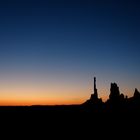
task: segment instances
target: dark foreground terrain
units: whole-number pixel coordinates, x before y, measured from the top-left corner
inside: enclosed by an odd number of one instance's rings
[[[15,106],[0,107],[0,122],[1,134],[5,134],[3,133],[6,132],[5,138],[10,136],[11,140],[19,135],[18,139],[29,139],[28,135],[32,136],[30,139],[54,139],[52,138],[59,139],[87,139],[85,140],[92,139],[110,139],[108,138],[115,139],[139,139],[140,135],[139,136],[140,124],[140,92],[135,88],[134,96],[130,98],[126,97],[122,94],[120,94],[119,88],[116,83],[112,83],[109,98],[105,103],[98,97],[96,86],[96,78],[94,78],[94,92],[89,99],[80,105],[74,105],[52,106]]]
[[[73,139],[78,137],[80,139],[84,137],[87,139],[90,137],[98,138],[102,137],[119,138],[123,136],[121,135],[127,136],[134,133],[131,132],[135,131],[133,138],[138,134],[140,123],[140,111],[136,110],[131,111],[125,110],[114,110],[116,111],[108,110],[93,110],[87,106],[77,105],[72,105],[70,106],[28,106],[4,107],[0,107],[0,120],[1,134],[6,133],[5,137],[18,137],[19,134],[24,139],[28,137],[29,134],[32,138],[45,139],[56,138],[61,139],[62,137],[68,139]]]

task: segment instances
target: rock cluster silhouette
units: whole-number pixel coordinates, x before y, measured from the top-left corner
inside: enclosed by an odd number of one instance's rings
[[[101,98],[98,98],[98,93],[96,87],[96,79],[94,76],[94,93],[92,94],[91,95],[90,99],[83,103],[82,105],[88,107],[88,108],[92,108],[93,110],[110,111],[139,111],[140,109],[140,93],[137,88],[136,90],[135,88],[134,94],[133,96],[129,98],[122,93],[121,94],[118,86],[116,83],[111,83],[109,99],[105,102],[103,102]]]

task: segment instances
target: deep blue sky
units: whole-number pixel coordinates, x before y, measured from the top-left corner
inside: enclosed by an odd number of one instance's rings
[[[55,85],[59,85],[63,88],[67,85],[67,90],[73,89],[73,93],[72,95],[80,98],[80,93],[76,96],[74,92],[75,87],[72,83],[77,83],[77,88],[82,89],[85,87],[85,89],[92,88],[90,83],[94,74],[99,79],[98,83],[98,87],[108,91],[110,82],[118,82],[123,92],[128,92],[125,94],[130,94],[134,87],[140,88],[139,84],[140,82],[140,77],[139,73],[140,69],[140,10],[140,3],[136,1],[111,0],[103,1],[100,0],[92,2],[89,0],[66,0],[68,1],[48,0],[44,1],[38,0],[12,0],[14,1],[0,0],[0,66],[1,83],[5,82],[5,91],[15,78],[17,78],[15,83],[19,83],[24,85],[23,81],[28,83],[28,77],[26,80],[25,75],[31,76],[31,80],[36,79],[36,84],[41,88],[39,84],[45,83],[44,85],[51,82]],[[102,91],[101,96],[106,96],[104,92]],[[45,95],[51,94],[47,90]],[[86,92],[84,96],[89,96]],[[25,92],[28,89],[24,88]],[[39,78],[39,83],[37,80]]]

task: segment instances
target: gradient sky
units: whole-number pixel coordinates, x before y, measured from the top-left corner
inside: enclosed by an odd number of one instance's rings
[[[32,0],[1,0],[0,3],[0,105],[20,105],[43,104],[74,104],[81,103],[91,96],[93,84],[93,76],[97,76],[97,84],[99,95],[104,101],[109,97],[110,83],[115,81],[120,87],[120,89],[125,95],[132,96],[135,87],[140,88],[140,7],[140,2],[133,0],[115,0],[99,0],[92,2],[89,0]]]

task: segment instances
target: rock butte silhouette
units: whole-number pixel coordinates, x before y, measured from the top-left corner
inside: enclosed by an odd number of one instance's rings
[[[140,93],[137,88],[135,89],[133,97],[128,98],[127,96],[124,96],[124,94],[120,92],[118,85],[115,83],[111,83],[110,93],[109,98],[106,102],[103,102],[101,98],[98,98],[98,94],[96,86],[96,77],[94,77],[94,93],[92,94],[91,95],[90,99],[83,103],[83,104],[81,105],[86,106],[93,109],[94,110],[101,110],[108,111],[106,110],[116,111],[120,111],[118,110],[123,111],[121,110],[126,111],[135,111],[140,109]]]

